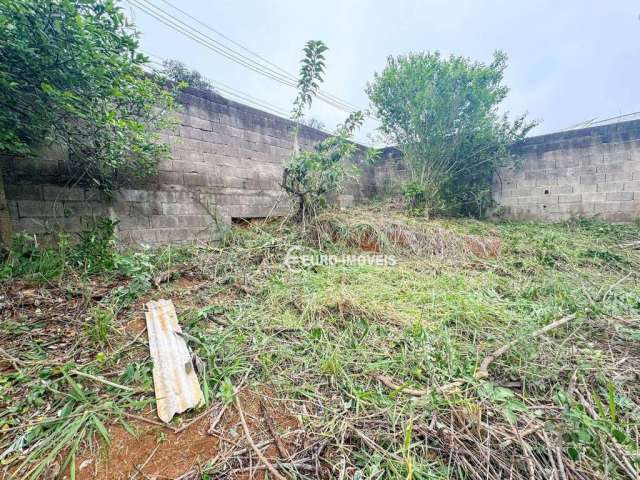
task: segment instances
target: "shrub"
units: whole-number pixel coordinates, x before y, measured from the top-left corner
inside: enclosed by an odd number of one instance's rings
[[[303,123],[305,110],[310,107],[322,81],[325,66],[324,53],[328,48],[320,41],[308,41],[305,47],[298,83],[298,94],[294,102],[292,118],[297,124],[293,134],[294,152],[283,172],[282,188],[295,199],[296,211],[294,218],[301,221],[309,214],[314,214],[326,204],[326,194],[340,191],[349,172],[346,164],[355,154],[358,146],[351,141],[352,134],[362,123],[364,119],[362,112],[354,112],[336,130],[335,134],[318,143],[311,151],[300,151],[298,144],[299,127]]]
[[[522,116],[511,122],[506,115],[500,115],[497,109],[509,91],[502,83],[507,60],[505,54],[496,52],[490,65],[472,61],[466,57],[452,56],[444,59],[437,51],[389,57],[385,69],[367,86],[367,92],[381,122],[381,131],[402,150],[410,173],[410,184],[405,188],[411,209],[416,201],[422,203],[426,214],[440,210],[455,214],[482,215],[492,204],[491,185],[495,171],[499,166],[510,162],[509,146],[524,137],[535,124]]]
[[[137,32],[127,22],[121,9],[112,0],[0,0],[0,105],[0,154],[11,155],[18,162],[20,156],[34,155],[41,144],[51,142],[64,146],[69,152],[68,175],[74,180],[111,192],[133,177],[141,177],[153,172],[158,159],[167,153],[167,147],[159,142],[158,131],[168,125],[166,113],[174,107],[174,96],[164,88],[164,84],[143,71],[147,58],[138,52]]]
[[[100,218],[92,222],[79,234],[76,242],[72,242],[71,237],[65,233],[58,234],[56,242],[50,245],[40,243],[35,236],[23,234],[16,235],[6,259],[0,267],[0,278],[31,277],[37,280],[48,280],[61,277],[64,273],[72,270],[84,274],[88,274],[111,271],[116,267],[115,238],[115,223],[108,218]]]

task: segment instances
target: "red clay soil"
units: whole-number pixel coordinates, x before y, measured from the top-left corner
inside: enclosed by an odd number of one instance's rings
[[[250,448],[245,436],[235,407],[229,405],[213,434],[208,433],[212,419],[211,415],[206,415],[182,432],[178,433],[162,426],[136,420],[129,422],[137,432],[137,437],[132,436],[119,424],[112,425],[109,429],[111,440],[110,446],[101,453],[87,452],[76,461],[76,477],[80,480],[117,480],[135,477],[139,479],[157,479],[176,478],[205,464],[208,460],[229,458],[235,470],[221,478],[263,478],[265,470],[247,471],[250,465],[257,466],[259,461]],[[257,443],[267,440],[273,440],[261,411],[260,398],[264,401],[277,433],[288,452],[293,454],[298,448],[295,435],[286,434],[299,429],[298,421],[280,404],[245,390],[240,393],[240,399],[253,440]],[[274,441],[262,453],[273,462],[280,457]],[[234,452],[246,448],[251,452],[233,456]],[[153,412],[145,416],[151,420],[159,422]]]
[[[380,252],[380,245],[378,241],[374,239],[369,235],[365,233],[360,240],[360,250],[367,252]]]

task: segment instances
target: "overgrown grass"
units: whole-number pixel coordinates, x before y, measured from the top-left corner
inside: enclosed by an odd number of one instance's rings
[[[640,339],[640,252],[633,247],[640,237],[639,225],[617,225],[588,221],[549,225],[521,222],[492,223],[449,219],[425,222],[396,213],[368,211],[326,214],[301,232],[296,226],[276,222],[235,230],[223,248],[190,248],[188,258],[165,252],[128,254],[113,263],[128,283],[115,288],[97,304],[88,300],[90,346],[77,347],[73,361],[53,369],[44,381],[37,372],[51,354],[28,342],[6,354],[14,357],[16,371],[2,374],[5,407],[0,422],[8,430],[13,464],[31,469],[51,463],[51,441],[72,453],[82,440],[101,431],[94,418],[103,423],[153,404],[149,361],[139,354],[146,348],[121,332],[126,306],[152,287],[153,273],[179,267],[203,278],[203,288],[180,313],[181,325],[194,340],[189,345],[202,363],[200,377],[208,404],[219,398],[230,404],[234,387],[249,370],[252,389],[272,388],[304,422],[309,444],[319,447],[319,464],[325,477],[372,478],[550,478],[552,470],[569,478],[626,478],[639,469],[638,455]],[[306,252],[359,253],[364,245],[397,257],[396,266],[351,265],[287,267],[283,261],[291,245],[302,246]],[[60,409],[71,399],[75,402],[61,434],[22,423],[48,402]],[[115,382],[136,389],[138,395],[72,375],[71,369],[97,376],[120,370]],[[514,346],[490,364],[488,379],[475,378],[480,362],[499,347],[515,341]],[[230,475],[228,459],[219,458],[202,467],[202,479]],[[4,325],[6,338],[15,338],[28,320],[14,317]],[[551,322],[569,315],[572,321],[535,339],[532,333]],[[499,245],[485,255],[473,249],[478,241]],[[386,386],[379,378],[392,379],[397,388]],[[314,478],[308,471],[299,470],[299,478]],[[114,279],[114,271],[102,274]]]

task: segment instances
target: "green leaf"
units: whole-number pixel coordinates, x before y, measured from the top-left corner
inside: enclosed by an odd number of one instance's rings
[[[97,415],[93,415],[92,417],[92,421],[98,432],[102,437],[107,445],[109,445],[111,441],[108,431],[102,422],[98,417]]]
[[[572,460],[574,461],[578,461],[580,456],[578,450],[574,447],[570,447],[567,449],[567,453]]]

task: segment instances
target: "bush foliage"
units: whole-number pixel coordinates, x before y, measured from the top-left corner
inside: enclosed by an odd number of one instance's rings
[[[0,0],[0,104],[0,153],[13,156],[32,155],[42,143],[54,142],[65,146],[69,153],[69,175],[74,179],[110,192],[132,177],[145,176],[153,171],[157,161],[168,149],[158,141],[157,131],[167,125],[165,114],[174,106],[173,95],[142,69],[148,59],[137,52],[137,33],[127,22],[121,10],[110,0]]]
[[[502,82],[507,63],[506,55],[496,51],[492,63],[486,64],[458,56],[442,57],[438,51],[389,57],[385,69],[367,86],[367,93],[382,124],[381,131],[402,150],[410,170],[410,183],[405,190],[411,207],[429,211],[443,211],[456,214],[483,215],[491,205],[491,183],[497,167],[510,161],[509,146],[524,137],[535,124],[526,120],[524,115],[510,121],[506,114],[499,114],[499,107],[509,90]]]

